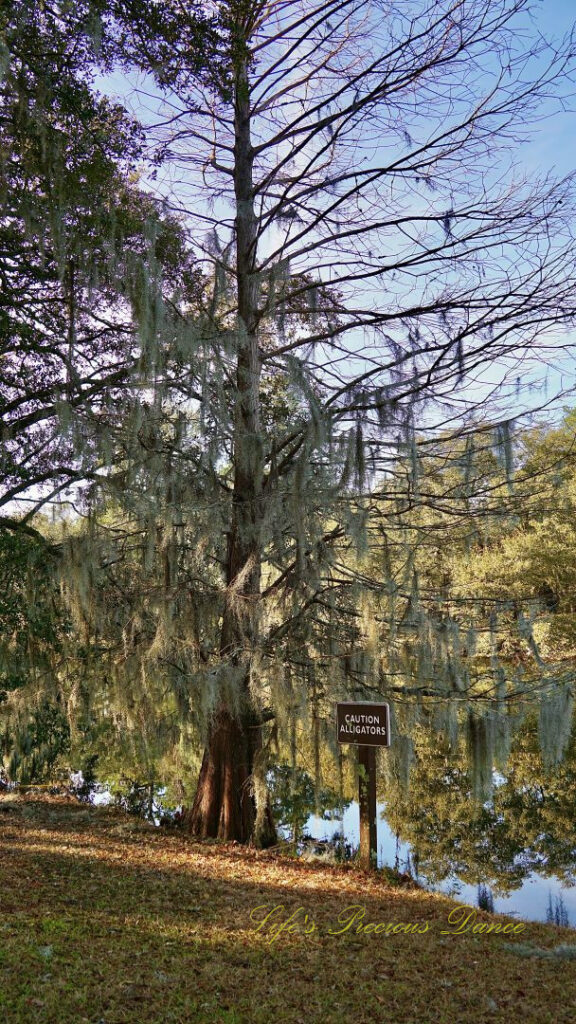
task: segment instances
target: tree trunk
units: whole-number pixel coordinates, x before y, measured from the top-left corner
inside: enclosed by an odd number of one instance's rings
[[[261,432],[259,387],[261,370],[258,340],[259,285],[255,271],[257,244],[257,222],[254,210],[253,173],[253,153],[250,134],[250,90],[247,69],[247,53],[239,44],[236,49],[234,178],[236,205],[236,280],[238,300],[236,383],[234,426],[234,481],[226,579],[227,585],[221,630],[220,651],[222,662],[230,670],[231,684],[241,687],[234,704],[241,709],[236,712],[224,697],[211,723],[196,794],[189,820],[190,831],[199,836],[270,845],[276,838],[265,788],[265,767],[262,761],[262,727],[250,690],[252,663],[258,645],[260,586],[262,554],[261,526],[263,517],[264,444]]]
[[[245,843],[251,841],[259,847],[269,846],[277,840],[268,802],[257,808],[254,787],[253,772],[261,740],[261,728],[259,724],[251,724],[244,718],[234,717],[224,706],[212,722],[208,743],[204,755],[195,800],[189,816],[190,832],[202,839],[211,837],[229,841],[234,840]]]

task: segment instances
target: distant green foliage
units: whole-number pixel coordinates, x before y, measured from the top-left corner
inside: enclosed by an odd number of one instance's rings
[[[56,571],[57,558],[50,544],[34,533],[0,527],[0,702],[6,701],[9,693],[16,691],[40,678],[42,672],[52,677],[55,662],[62,650],[62,640],[66,627],[66,620],[60,603]]]
[[[54,780],[56,770],[59,765],[66,769],[65,757],[70,749],[70,727],[65,713],[60,705],[45,700],[29,714],[22,713],[14,722],[8,724],[0,738],[0,751],[9,781],[25,785],[47,783]]]

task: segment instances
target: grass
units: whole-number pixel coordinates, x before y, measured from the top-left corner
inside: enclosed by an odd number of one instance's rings
[[[574,931],[532,923],[512,934],[510,919],[476,911],[475,924],[509,926],[506,933],[462,931],[447,922],[457,904],[441,896],[365,874],[352,867],[300,863],[272,852],[260,853],[232,845],[200,844],[104,808],[95,809],[58,799],[0,801],[0,1019],[8,1024],[121,1024],[125,1022],[211,1022],[233,1024],[343,1024],[381,1021],[408,1024],[473,1024],[496,1021],[568,1024],[576,1019],[576,971],[572,959]],[[354,918],[353,906],[365,909],[345,931],[345,921]]]

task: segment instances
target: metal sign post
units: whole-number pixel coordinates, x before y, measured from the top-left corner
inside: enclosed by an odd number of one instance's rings
[[[360,865],[367,870],[374,869],[377,864],[377,817],[376,794],[376,746],[390,746],[390,720],[388,704],[347,703],[337,703],[337,735],[339,743],[354,743],[358,745],[360,832]]]

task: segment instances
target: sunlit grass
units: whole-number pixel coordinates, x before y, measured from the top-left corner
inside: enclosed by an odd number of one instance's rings
[[[397,1022],[483,1022],[488,1020],[570,1022],[576,1018],[576,971],[558,957],[518,955],[529,946],[545,951],[571,942],[572,931],[530,923],[517,935],[443,934],[455,904],[441,896],[387,883],[348,867],[324,867],[230,845],[198,844],[105,809],[90,810],[71,803],[47,801],[0,803],[0,1019],[10,1022],[117,1024],[124,1022],[244,1022],[248,1024],[392,1021]],[[506,920],[477,912],[476,923]]]

